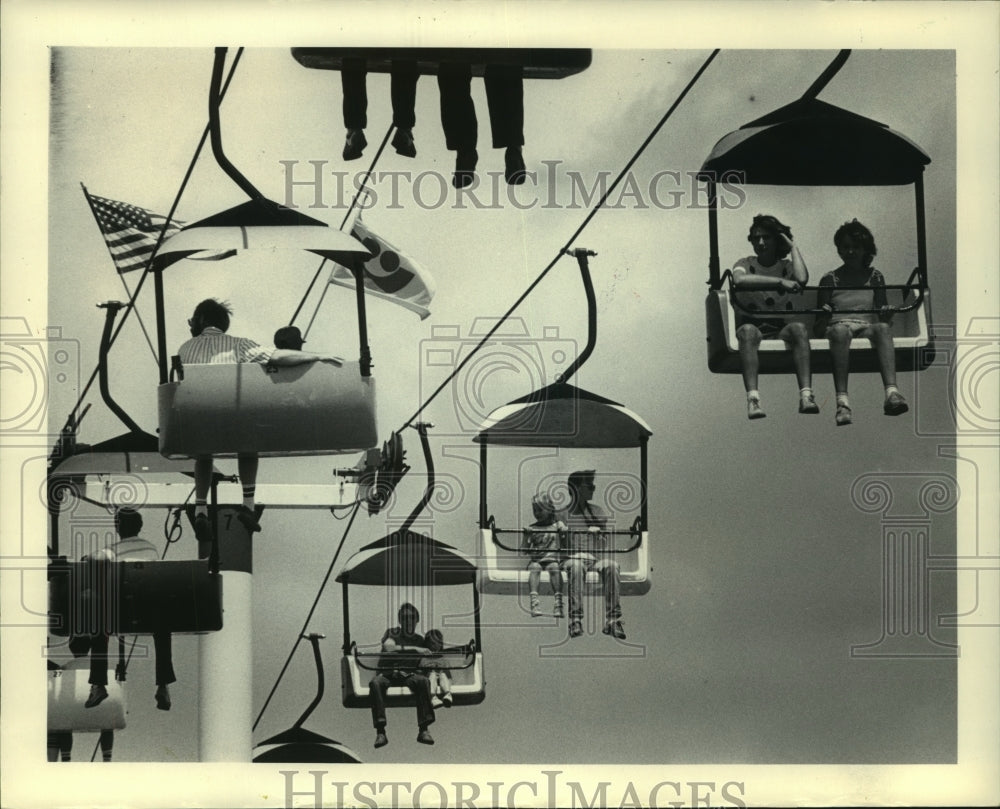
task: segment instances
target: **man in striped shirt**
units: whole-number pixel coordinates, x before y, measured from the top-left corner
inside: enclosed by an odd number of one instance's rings
[[[139,536],[143,523],[141,515],[132,508],[120,508],[115,515],[115,528],[119,538],[117,542],[90,557],[90,561],[98,565],[99,572],[97,580],[107,582],[108,592],[115,596],[116,592],[112,587],[113,573],[105,565],[120,561],[159,561],[161,556],[153,544]],[[170,710],[171,704],[168,685],[176,681],[172,660],[172,639],[169,631],[153,633],[155,658],[156,704],[159,710]],[[91,691],[85,704],[86,708],[94,707],[107,698],[107,673],[108,635],[102,632],[89,638]],[[84,653],[81,639],[76,639],[77,649]],[[104,604],[99,613],[103,615],[112,605]]]
[[[332,355],[311,353],[299,350],[264,347],[249,339],[227,334],[232,310],[227,304],[214,299],[206,299],[198,304],[188,322],[192,338],[181,345],[178,352],[181,364],[232,364],[250,362],[280,366],[291,366],[316,362],[328,362],[341,366],[343,359]],[[195,531],[199,541],[210,542],[212,537],[208,516],[207,501],[213,470],[213,460],[211,455],[195,457]],[[238,473],[243,491],[243,510],[236,516],[251,533],[261,530],[255,515],[255,491],[258,463],[257,454],[238,455]]]

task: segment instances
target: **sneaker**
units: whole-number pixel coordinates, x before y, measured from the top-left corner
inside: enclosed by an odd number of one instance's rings
[[[161,685],[156,690],[155,695],[156,707],[160,710],[169,711],[172,705],[167,685]]]
[[[236,514],[237,519],[246,529],[250,534],[261,531],[261,527],[254,512],[248,508],[244,507]]]
[[[815,400],[814,395],[810,393],[800,398],[798,410],[799,414],[818,414],[820,410]]]
[[[415,157],[417,153],[415,147],[414,139],[412,134],[412,130],[397,128],[391,143],[397,154],[411,158]]]
[[[564,611],[563,602],[561,598],[557,598],[554,605],[554,610],[553,614],[555,618],[560,618],[564,617]]]
[[[526,177],[526,170],[520,147],[507,147],[505,151],[505,180],[510,185],[519,185],[524,184]]]
[[[451,708],[453,704],[453,697],[450,692],[441,696],[441,700],[446,708]]]
[[[431,696],[431,703],[432,707],[436,709],[443,707],[443,703],[441,699],[437,695]]]
[[[747,411],[748,419],[754,420],[766,417],[766,413],[762,410],[759,399],[747,399]]]
[[[602,630],[604,634],[611,635],[616,638],[621,639],[625,639],[626,635],[620,620],[608,621]]]
[[[196,514],[194,521],[194,528],[196,537],[199,542],[206,543],[210,543],[213,539],[210,521],[206,514]]]
[[[388,742],[387,736],[384,730],[379,729],[377,731],[375,740],[374,744],[374,748],[380,748],[386,746]]]
[[[538,617],[542,615],[539,598],[537,595],[530,595],[530,613],[532,617]]]
[[[844,426],[852,423],[852,410],[847,404],[838,404],[837,406],[835,419],[837,426]]]
[[[908,405],[902,395],[898,391],[894,391],[886,397],[884,404],[884,414],[892,416],[900,415],[908,411]]]
[[[583,633],[583,629],[581,621],[577,620],[572,620],[569,625],[569,637],[580,637]]]
[[[358,129],[348,130],[342,156],[344,160],[353,160],[361,157],[364,149],[367,145],[367,143],[363,130]]]
[[[97,685],[92,685],[88,698],[85,702],[84,707],[89,709],[95,707],[108,698],[109,694],[105,686]]]
[[[452,183],[455,188],[463,188],[473,183],[475,176],[475,170],[478,159],[478,153],[474,149],[467,151],[458,151],[456,155],[456,164],[453,176]]]
[[[418,743],[429,745],[434,745],[434,739],[427,730],[421,730],[418,734],[417,739]]]

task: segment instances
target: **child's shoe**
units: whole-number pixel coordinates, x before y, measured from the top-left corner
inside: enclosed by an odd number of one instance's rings
[[[753,420],[766,417],[766,414],[761,407],[760,400],[751,398],[747,400],[747,413],[748,419]]]
[[[837,426],[844,426],[852,423],[852,411],[849,405],[845,404],[838,404],[837,406],[835,420]]]
[[[909,409],[904,397],[897,391],[892,391],[886,398],[884,404],[884,414],[892,416],[901,415]]]
[[[555,593],[554,612],[554,617],[559,618],[564,617],[563,594],[561,593]]]
[[[434,709],[441,708],[444,704],[441,698],[434,694],[431,699],[431,704]]]
[[[818,414],[820,411],[818,406],[812,393],[808,393],[800,397],[798,412],[801,414]]]
[[[530,596],[530,611],[532,617],[538,617],[541,615],[540,602],[538,594],[532,593]]]

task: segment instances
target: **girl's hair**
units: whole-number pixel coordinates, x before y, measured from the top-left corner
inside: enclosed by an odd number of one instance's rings
[[[862,247],[865,252],[864,265],[868,266],[877,254],[877,250],[873,236],[870,230],[856,219],[851,220],[840,226],[834,235],[834,244],[839,249],[847,239]]]
[[[441,631],[437,629],[429,629],[425,636],[424,641],[427,648],[434,650],[440,649],[443,645],[443,635]]]
[[[553,518],[555,515],[555,507],[550,495],[546,493],[536,494],[532,499],[532,507],[535,518],[539,520],[546,518]]]
[[[782,232],[791,239],[792,235],[790,228],[772,215],[758,214],[753,219],[747,237],[748,241],[753,242],[753,233],[755,229],[763,230],[777,239]],[[776,252],[778,258],[785,258],[790,252],[790,248],[783,240],[778,240]]]

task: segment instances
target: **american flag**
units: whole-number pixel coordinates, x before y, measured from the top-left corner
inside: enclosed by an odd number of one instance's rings
[[[84,190],[118,272],[123,273],[146,268],[154,248],[167,221],[166,217],[128,203],[89,194]],[[235,250],[207,252],[189,257],[204,260],[219,260],[235,255]],[[164,240],[178,232],[184,225],[182,221],[172,220],[167,224]]]

